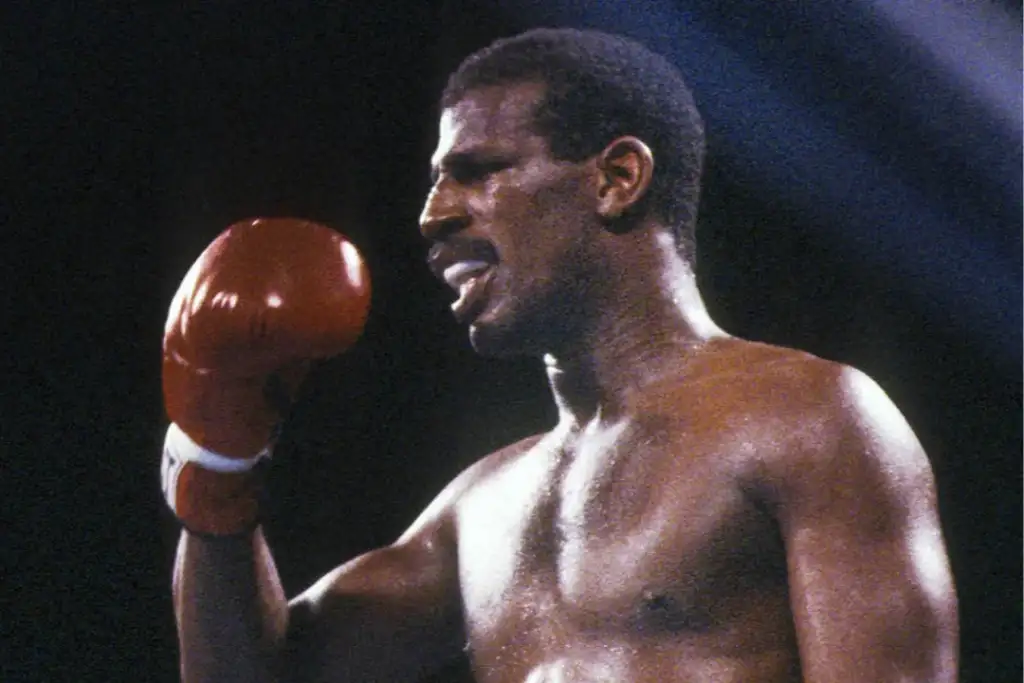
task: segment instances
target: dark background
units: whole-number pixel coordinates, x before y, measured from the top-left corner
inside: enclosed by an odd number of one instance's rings
[[[436,124],[435,100],[447,74],[464,55],[496,38],[533,25],[586,25],[626,32],[669,54],[686,72],[709,126],[709,160],[699,239],[701,283],[714,316],[735,334],[798,347],[860,367],[874,376],[904,410],[933,460],[961,606],[963,681],[1021,680],[1021,284],[1020,9],[1017,3],[935,3],[935,7],[987,7],[997,14],[980,35],[997,42],[1000,28],[1010,34],[1008,61],[980,67],[969,59],[986,42],[940,35],[947,62],[862,3],[678,2],[623,3],[389,2],[298,9],[234,2],[181,10],[159,5],[98,9],[64,3],[7,4],[2,12],[3,239],[5,342],[0,444],[3,467],[3,681],[175,681],[176,651],[168,584],[175,530],[160,500],[156,464],[165,423],[159,392],[159,344],[166,307],[184,271],[208,242],[234,220],[259,215],[293,215],[319,220],[344,231],[363,249],[374,277],[373,311],[365,335],[354,351],[319,368],[302,395],[273,465],[268,532],[289,595],[349,556],[393,539],[452,476],[482,453],[551,424],[552,414],[539,364],[477,359],[448,313],[449,295],[428,275],[416,226]],[[983,94],[1001,85],[1000,74],[1010,74],[1009,121]],[[975,76],[975,87],[953,76],[959,65]],[[920,19],[910,27],[939,31]]]

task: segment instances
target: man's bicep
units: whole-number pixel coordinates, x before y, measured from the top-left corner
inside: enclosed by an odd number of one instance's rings
[[[883,538],[858,532],[855,520],[837,524],[799,523],[791,524],[787,542],[791,601],[804,670],[812,681],[878,681],[895,680],[948,681],[955,668],[955,624],[954,603],[941,538],[934,528],[909,529],[900,537]]]
[[[457,541],[453,511],[460,496],[472,485],[480,468],[479,463],[462,472],[432,502],[394,544],[367,553],[339,566],[289,603],[289,642],[285,681],[413,680],[458,655],[464,644],[461,596],[458,576]]]
[[[445,556],[448,550],[433,544],[432,539],[412,538],[391,546],[369,552],[335,569],[290,603],[287,655],[284,664],[285,681],[410,680],[439,666],[459,653],[463,642],[460,601],[455,568]]]
[[[956,643],[955,597],[936,507],[934,485],[928,460],[904,419],[881,390],[869,378],[852,371],[844,379],[840,406],[833,418],[832,436],[820,450],[811,448],[786,475],[781,487],[779,513],[787,549],[791,598],[805,676],[814,681],[954,680]]]
[[[449,483],[394,544],[365,554],[338,567],[289,603],[289,648],[285,663],[286,681],[413,680],[460,654],[465,644],[460,583],[458,573],[458,549],[455,514],[459,499],[504,456],[523,450],[532,441],[526,440],[474,463]]]

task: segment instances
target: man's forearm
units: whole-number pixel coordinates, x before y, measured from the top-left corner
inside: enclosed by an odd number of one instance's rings
[[[180,643],[182,680],[186,683],[195,683],[243,681],[257,683],[275,681],[288,621],[287,604],[273,560],[261,530],[249,537],[203,538],[183,531],[178,550],[173,581],[174,603]]]

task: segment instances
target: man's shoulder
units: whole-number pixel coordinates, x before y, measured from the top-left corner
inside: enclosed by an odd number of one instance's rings
[[[876,482],[893,478],[917,483],[930,477],[930,465],[909,423],[882,387],[866,373],[850,365],[820,358],[802,351],[746,342],[722,354],[719,371],[707,373],[701,390],[747,442],[755,445],[750,454],[762,475],[778,484],[797,482],[806,488],[840,480],[851,471],[874,472]]]
[[[470,488],[474,485],[490,477],[497,472],[527,456],[537,448],[549,433],[538,433],[507,445],[480,458],[467,468],[460,476],[464,481],[464,489]]]
[[[850,365],[825,359],[800,350],[741,340],[730,340],[692,364],[690,373],[685,370],[650,393],[639,411],[647,420],[676,425],[675,433],[682,439],[720,445],[724,448],[746,443],[743,452],[766,466],[787,466],[806,458],[829,457],[845,440],[864,432],[863,425],[883,421],[894,423],[902,419],[899,412],[874,380]]]
[[[807,352],[789,348],[749,342],[745,342],[720,360],[721,372],[708,374],[706,388],[717,388],[734,401],[737,409],[755,411],[771,416],[783,427],[790,428],[800,423],[810,426],[816,424],[840,434],[846,430],[859,428],[867,422],[890,421],[902,418],[893,402],[877,382],[865,372],[848,364],[819,357]]]
[[[752,418],[759,415],[798,419],[835,409],[840,406],[843,387],[857,371],[849,366],[822,358],[796,349],[737,339],[730,339],[680,365],[682,370],[651,392],[649,409],[669,411],[687,406],[705,410],[725,419]]]
[[[464,469],[448,484],[433,504],[452,510],[464,496],[481,482],[489,478],[505,467],[527,455],[541,442],[546,434],[542,433],[532,435],[507,445],[479,458]]]
[[[464,469],[452,479],[427,507],[405,535],[411,536],[433,528],[449,527],[460,504],[471,491],[504,467],[526,455],[540,442],[545,434],[537,434],[519,440],[478,459]]]

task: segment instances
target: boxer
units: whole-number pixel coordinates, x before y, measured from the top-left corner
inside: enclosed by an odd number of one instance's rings
[[[394,543],[350,560],[287,601],[258,522],[258,464],[270,454],[275,427],[308,359],[345,350],[363,324],[368,283],[358,255],[318,227],[302,224],[281,232],[241,226],[196,267],[206,276],[188,278],[172,309],[165,340],[165,385],[171,425],[165,456],[165,490],[183,525],[173,585],[185,681],[413,681],[466,650],[479,683],[726,683],[954,681],[957,663],[956,603],[928,459],[901,413],[873,380],[858,370],[798,351],[743,340],[725,333],[709,316],[696,285],[693,235],[703,155],[702,122],[682,78],[666,61],[627,39],[584,30],[537,30],[495,43],[464,61],[444,91],[431,189],[420,217],[430,268],[454,290],[453,310],[477,352],[490,356],[530,355],[544,363],[559,418],[553,428],[485,456],[456,477]],[[232,291],[253,309],[241,324],[229,316]],[[281,273],[300,273],[308,281],[290,289]],[[287,265],[267,266],[268,252]]]

